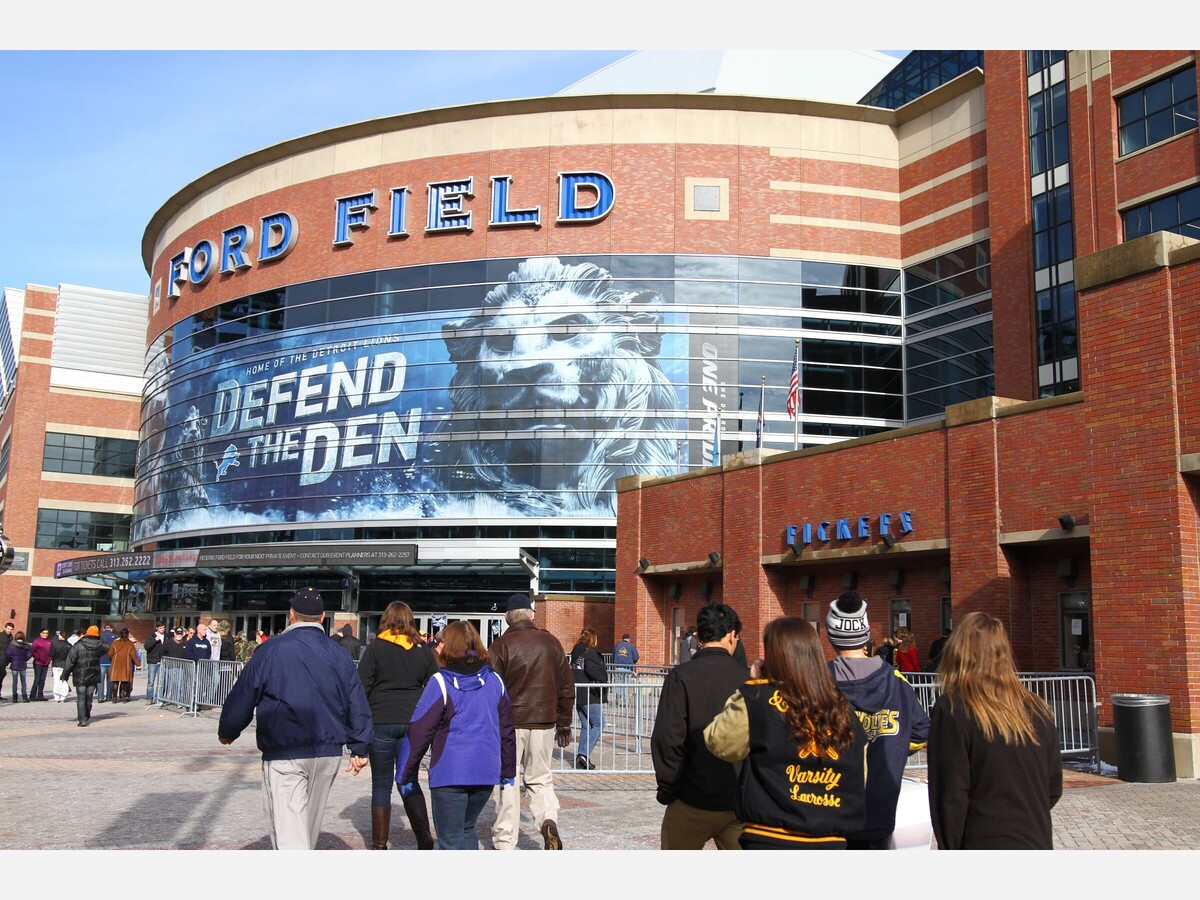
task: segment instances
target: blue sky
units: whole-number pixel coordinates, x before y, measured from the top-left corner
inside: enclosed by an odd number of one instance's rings
[[[149,283],[140,257],[142,233],[154,212],[179,189],[210,170],[247,153],[284,140],[345,123],[421,109],[497,99],[550,94],[630,52],[609,50],[465,51],[27,51],[0,51],[0,161],[0,286],[75,284],[145,294]]]

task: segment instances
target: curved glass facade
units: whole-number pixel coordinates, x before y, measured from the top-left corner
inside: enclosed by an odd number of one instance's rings
[[[793,424],[785,409],[796,338],[802,339],[802,443],[820,443],[904,425],[903,312],[900,269],[781,259],[715,256],[615,255],[498,259],[406,267],[324,279],[239,298],[191,316],[157,339],[148,353],[134,515],[134,542],[165,541],[206,533],[292,531],[436,519],[502,524],[513,519],[614,519],[616,479],[629,474],[667,475],[709,465],[719,417],[722,454],[754,447],[760,389],[766,410],[765,447],[792,449]]]

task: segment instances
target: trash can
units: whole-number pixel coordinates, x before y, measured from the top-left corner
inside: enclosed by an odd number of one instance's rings
[[[1163,783],[1176,781],[1175,762],[1170,719],[1170,701],[1168,696],[1160,694],[1114,694],[1112,698],[1117,762],[1117,775],[1121,780],[1138,783]]]

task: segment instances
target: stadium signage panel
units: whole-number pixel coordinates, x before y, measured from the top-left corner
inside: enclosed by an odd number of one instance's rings
[[[180,297],[185,283],[199,288],[216,274],[232,275],[249,270],[256,264],[267,264],[287,258],[300,240],[301,222],[289,211],[279,211],[260,217],[257,238],[254,226],[243,223],[224,229],[218,238],[205,238],[182,248],[170,258],[167,279],[167,297],[173,300]],[[332,245],[345,248],[354,244],[356,234],[371,229],[373,216],[382,201],[388,203],[386,238],[408,237],[409,187],[400,185],[385,192],[370,189],[334,199]],[[603,173],[591,171],[559,172],[556,225],[592,224],[606,218],[616,202],[613,181]],[[474,176],[428,183],[425,234],[472,231],[475,226],[475,212],[471,205],[476,193]],[[515,197],[512,175],[491,176],[488,228],[541,227],[542,207],[520,207]]]
[[[912,511],[901,511],[895,517],[890,513],[881,513],[876,516],[862,515],[787,526],[785,538],[788,546],[795,546],[826,542],[868,538],[872,537],[873,527],[879,537],[894,533],[893,529],[901,535],[913,533]]]

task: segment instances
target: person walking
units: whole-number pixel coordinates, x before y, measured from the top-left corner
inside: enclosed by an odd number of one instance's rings
[[[403,601],[393,601],[384,610],[377,635],[367,644],[357,670],[370,706],[373,722],[373,737],[369,752],[372,792],[371,798],[372,850],[387,850],[392,809],[391,793],[408,755],[407,737],[413,712],[429,679],[439,670],[430,647],[420,640],[411,608]],[[428,807],[423,793],[417,784],[401,801],[420,850],[434,849],[434,840],[430,832]]]
[[[738,850],[742,826],[734,810],[738,771],[734,765],[714,756],[703,743],[702,730],[719,713],[728,699],[750,676],[749,668],[732,657],[737,637],[738,616],[732,608],[722,603],[709,603],[699,610],[694,628],[699,648],[689,663],[672,668],[664,679],[651,737],[651,751],[657,785],[656,800],[666,807],[660,830],[660,843],[663,850],[701,850],[710,839],[721,850]]]
[[[138,665],[136,644],[130,639],[128,628],[122,628],[118,636],[109,646],[108,650],[110,661],[110,674],[112,686],[112,702],[128,702],[131,698],[133,677]]]
[[[982,612],[970,612],[954,628],[943,649],[938,666],[940,695],[932,710],[928,750],[930,811],[937,848],[946,850],[1005,849],[1054,849],[1051,810],[1062,796],[1062,763],[1057,732],[1050,708],[1021,684],[1003,622]]]
[[[110,624],[105,624],[101,630],[100,637],[105,649],[100,659],[101,677],[98,687],[98,703],[104,703],[112,699],[111,676],[111,659],[108,651],[111,644],[117,638]]]
[[[30,696],[30,701],[47,701],[44,692],[46,679],[50,668],[52,643],[50,637],[50,632],[48,628],[43,628],[32,642],[31,647],[34,672],[34,681]]]
[[[570,744],[574,685],[566,654],[557,638],[534,625],[532,604],[528,594],[513,593],[506,602],[507,631],[492,642],[490,649],[491,666],[503,680],[511,701],[516,732],[516,757],[522,780],[528,792],[530,810],[547,850],[562,850],[563,844],[556,821],[560,805],[554,790],[550,762],[553,745],[563,748]],[[516,850],[520,831],[521,798],[517,790],[500,790],[496,800],[496,816],[493,832],[493,845],[500,850]]]
[[[571,674],[574,682],[576,695],[575,702],[580,724],[580,732],[575,763],[576,769],[593,770],[597,767],[590,759],[603,731],[603,705],[606,699],[606,688],[599,686],[608,683],[607,669],[597,648],[598,635],[592,628],[584,628],[570,655]]]
[[[72,646],[65,663],[62,675],[63,680],[73,679],[76,693],[77,715],[77,726],[86,727],[90,722],[96,692],[101,680],[100,658],[105,654],[106,648],[100,636],[100,629],[94,625],[88,627],[83,636]]]
[[[932,642],[929,649],[929,654],[928,663],[926,667],[926,672],[936,672],[939,660],[942,652],[951,632],[951,627],[945,627],[941,635]]]
[[[763,678],[749,681],[730,697],[721,713],[703,730],[705,744],[714,755],[729,762],[743,762],[734,811],[744,823],[740,843],[743,849],[844,849],[847,834],[861,832],[866,820],[866,735],[856,715],[829,673],[816,629],[801,617],[785,616],[771,621],[764,630]]]
[[[893,831],[902,782],[909,756],[923,748],[928,738],[930,719],[918,701],[912,686],[892,667],[879,657],[869,657],[865,649],[871,635],[866,602],[856,590],[846,590],[831,602],[826,621],[826,637],[838,656],[828,663],[829,670],[841,692],[852,705],[867,736],[867,796],[866,821],[862,831],[846,834],[848,849],[887,849]]]
[[[62,632],[56,632],[56,637],[52,640],[51,651],[51,673],[53,700],[59,703],[65,702],[69,694],[70,687],[66,680],[62,678],[62,673],[72,645],[64,636]]]
[[[683,663],[689,661],[695,656],[698,651],[700,641],[696,634],[696,630],[695,626],[691,626],[680,640],[679,663]]]
[[[18,630],[5,650],[6,660],[12,675],[12,702],[18,702],[18,681],[20,685],[20,701],[29,702],[27,688],[26,675],[28,663],[32,655],[32,647],[26,642],[24,632]]]
[[[168,639],[165,622],[159,621],[155,623],[153,631],[143,646],[144,662],[147,672],[146,695],[146,705],[154,704],[156,697],[156,690],[161,693],[161,688],[159,684],[159,674],[162,659],[166,651]]]
[[[413,712],[409,732],[411,750],[397,778],[403,798],[415,796],[419,763],[432,748],[428,772],[433,818],[440,850],[479,850],[476,822],[496,786],[502,794],[516,794],[516,740],[512,704],[501,678],[490,668],[488,651],[473,625],[463,619],[449,624],[443,633],[443,668],[430,677]]]
[[[357,662],[362,654],[364,649],[363,643],[355,636],[353,626],[348,623],[342,627],[338,636],[331,638],[337,643],[350,655],[351,659]]]
[[[366,764],[373,731],[370,708],[356,669],[345,653],[328,641],[322,626],[325,618],[323,599],[315,588],[305,587],[291,597],[287,629],[259,648],[244,668],[225,701],[218,725],[218,739],[223,746],[233,743],[254,719],[258,747],[262,754],[262,793],[272,846],[277,849],[315,849],[331,786],[340,768],[343,746],[348,746],[352,754],[347,770],[356,776]]]

